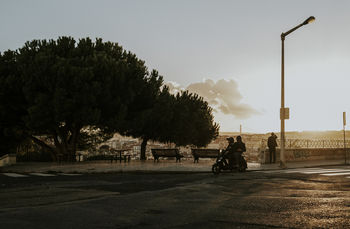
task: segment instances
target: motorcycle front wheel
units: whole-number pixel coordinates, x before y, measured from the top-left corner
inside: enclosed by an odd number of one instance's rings
[[[214,165],[213,163],[212,170],[213,174],[217,175],[218,174],[220,173],[220,168],[218,164],[216,162]]]

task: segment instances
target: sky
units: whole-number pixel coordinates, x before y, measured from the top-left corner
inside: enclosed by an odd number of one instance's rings
[[[342,0],[189,0],[126,0],[122,1],[92,0],[0,0],[0,51],[14,50],[22,46],[26,41],[36,39],[56,39],[60,36],[71,36],[76,39],[88,37],[97,38],[118,43],[144,60],[149,69],[157,69],[167,83],[174,91],[187,89],[204,97],[213,108],[216,122],[220,124],[220,131],[225,132],[239,131],[241,124],[243,132],[267,133],[280,131],[279,111],[281,106],[281,45],[280,34],[301,23],[310,16],[315,16],[316,21],[300,28],[287,36],[285,42],[285,106],[290,108],[290,119],[286,121],[286,131],[323,130],[341,130],[343,126],[342,114],[345,110],[350,120],[350,1]]]

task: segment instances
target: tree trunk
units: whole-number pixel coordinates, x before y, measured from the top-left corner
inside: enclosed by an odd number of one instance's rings
[[[31,139],[37,144],[51,153],[51,156],[54,161],[67,161],[72,162],[76,160],[75,156],[76,154],[76,150],[81,128],[79,125],[74,124],[72,125],[67,125],[56,128],[52,133],[52,137],[54,141],[54,146],[49,145],[44,141],[37,138],[35,136],[29,135],[27,136]]]
[[[74,162],[75,160],[76,149],[76,145],[78,141],[80,131],[80,127],[73,128],[69,130],[65,127],[57,128],[55,132],[53,130],[52,137],[54,141],[54,146],[49,146],[46,142],[39,139],[33,136],[29,136],[35,143],[39,145],[43,148],[50,151],[53,161],[65,161]]]
[[[144,138],[141,145],[141,151],[140,160],[146,160],[146,148],[148,140],[147,138]]]
[[[81,128],[74,126],[71,131],[72,135],[69,138],[67,142],[68,142],[68,161],[76,161],[76,146],[78,141],[80,130],[80,129]]]

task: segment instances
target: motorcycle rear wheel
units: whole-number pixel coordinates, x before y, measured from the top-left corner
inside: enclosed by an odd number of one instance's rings
[[[240,172],[245,172],[246,170],[246,168],[245,167],[241,167],[237,170]]]
[[[245,172],[247,168],[247,163],[243,157],[242,157],[240,161],[239,167],[238,170],[240,172]]]
[[[212,170],[213,174],[217,175],[218,174],[219,174],[221,169],[220,168],[218,164],[216,162],[214,165],[213,163]]]

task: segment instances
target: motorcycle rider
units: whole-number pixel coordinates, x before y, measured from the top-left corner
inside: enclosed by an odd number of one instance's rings
[[[228,163],[231,168],[234,164],[234,138],[232,137],[227,138],[225,139],[227,140],[229,144],[225,150],[224,151],[224,158],[228,159],[229,163]]]
[[[239,167],[240,158],[241,158],[243,153],[247,151],[246,150],[245,143],[242,142],[242,140],[241,136],[237,136],[236,138],[236,142],[233,144],[232,149],[234,153],[233,152],[233,156],[235,163],[236,166]]]

